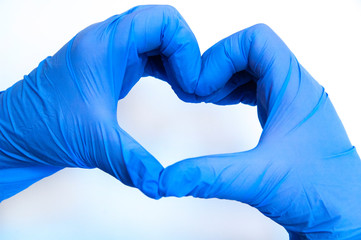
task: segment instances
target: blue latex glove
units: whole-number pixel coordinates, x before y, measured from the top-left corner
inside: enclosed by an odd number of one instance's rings
[[[282,41],[271,29],[264,25],[256,25],[237,33],[221,41],[208,50],[202,57],[202,70],[196,94],[204,96],[210,95],[211,102],[219,104],[232,104],[241,102],[257,106],[259,119],[263,129],[258,145],[250,151],[201,157],[182,161],[166,168],[162,174],[160,189],[164,196],[191,196],[203,198],[215,198],[236,200],[250,205],[286,228],[292,239],[361,239],[361,162],[355,148],[351,145],[343,126],[326,92],[298,62],[296,58]]]
[[[79,33],[52,57],[46,59],[28,75],[0,95],[0,201],[13,195],[39,180],[65,167],[98,168],[112,175],[127,185],[138,188],[149,197],[158,198],[158,179],[163,168],[159,162],[117,125],[117,100],[124,98],[137,81],[144,76],[154,76],[170,83],[175,91],[184,99],[193,97],[201,67],[201,56],[195,37],[182,17],[175,9],[169,6],[138,6],[120,15],[114,16],[104,21],[90,26]]]

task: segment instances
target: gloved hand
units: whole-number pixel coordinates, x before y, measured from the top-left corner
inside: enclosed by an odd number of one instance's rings
[[[236,33],[221,41],[205,52],[202,58],[202,69],[196,94],[209,97],[210,101],[217,104],[232,104],[241,102],[257,106],[259,119],[263,129],[258,145],[254,149],[244,152],[216,155],[184,160],[166,168],[161,176],[160,190],[164,196],[192,196],[202,198],[215,198],[236,200],[250,205],[286,228],[292,239],[361,239],[361,162],[355,148],[351,145],[343,126],[326,92],[299,63],[296,58],[278,36],[269,27],[260,24]]]
[[[0,95],[0,201],[13,195],[39,180],[65,167],[99,168],[115,177],[125,184],[139,189],[151,198],[159,198],[158,189],[158,179],[163,168],[157,160],[117,125],[117,100],[124,98],[137,81],[144,76],[154,76],[170,83],[175,91],[191,102],[201,68],[201,56],[195,37],[182,17],[175,9],[169,6],[138,6],[120,15],[114,16],[104,21],[90,26],[79,33],[52,57],[45,59],[28,75]]]

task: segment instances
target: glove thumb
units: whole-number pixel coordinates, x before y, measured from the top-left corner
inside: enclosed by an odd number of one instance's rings
[[[93,138],[89,142],[93,146],[89,149],[94,149],[90,152],[92,165],[108,173],[116,178],[126,185],[137,188],[149,197],[157,199],[160,198],[158,192],[158,184],[159,176],[163,169],[163,166],[147,151],[135,140],[119,127],[117,123],[104,125],[100,124],[94,134],[89,135]]]
[[[261,152],[256,148],[252,150],[244,152],[229,154],[214,155],[184,160],[179,162],[164,169],[160,179],[160,194],[163,196],[174,196],[178,197],[187,196],[192,196],[202,198],[216,198],[234,200],[240,201],[251,205],[255,203],[261,192],[261,186],[264,185],[267,167]]]

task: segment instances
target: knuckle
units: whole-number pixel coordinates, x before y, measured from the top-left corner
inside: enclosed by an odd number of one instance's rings
[[[178,12],[176,8],[170,5],[159,5],[155,7],[157,8],[166,14],[171,14],[169,15],[178,14]]]
[[[170,5],[141,5],[128,10],[127,14],[131,13],[135,14],[132,16],[136,16],[140,15],[142,16],[147,15],[151,15],[152,17],[163,16],[172,17],[180,15],[176,8]]]
[[[264,75],[271,65],[274,58],[278,50],[278,44],[276,40],[277,39],[276,35],[268,25],[261,23],[252,26],[246,30],[242,40],[243,40],[249,44],[248,51],[249,53],[248,58],[249,66],[255,74],[255,78],[259,78]]]
[[[264,23],[257,23],[259,24],[255,24],[253,27],[254,29],[259,31],[262,32],[268,31],[272,29],[266,24]]]
[[[170,5],[146,5],[146,11],[140,11],[135,14],[136,18],[138,15],[138,17],[143,18],[144,16],[148,16],[152,18],[151,20],[155,23],[163,23],[168,21],[172,21],[175,19],[179,19],[180,14],[175,7],[174,7]]]
[[[253,38],[254,39],[261,39],[266,40],[269,38],[270,38],[275,34],[271,28],[267,25],[263,23],[260,23],[255,25],[250,28]]]
[[[166,19],[173,21],[174,19],[178,19],[180,18],[180,14],[176,8],[170,5],[157,5],[155,6],[156,12],[160,15],[161,15]]]

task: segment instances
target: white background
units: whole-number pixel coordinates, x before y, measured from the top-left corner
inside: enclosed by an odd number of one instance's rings
[[[181,0],[148,2],[144,1],[36,0],[0,0],[0,89],[6,89],[31,71],[45,57],[52,55],[78,32],[90,24],[104,20],[110,16],[123,12],[136,5],[153,3],[174,5],[187,21],[197,37],[202,52],[223,38],[235,32],[260,22],[268,24],[286,43],[306,69],[326,88],[343,122],[352,142],[357,148],[361,148],[361,83],[361,0],[325,1],[287,1],[251,0],[193,1]],[[66,169],[35,184],[26,190],[0,204],[0,240],[25,239],[29,240],[88,239],[148,239],[173,239],[222,240],[241,239],[250,240],[255,239],[280,240],[289,238],[284,229],[247,205],[232,201],[170,198],[156,201],[143,196],[138,190],[127,187],[99,170]],[[242,151],[254,147],[257,143],[261,130],[256,114],[256,109],[241,105],[222,107],[204,104],[186,104],[177,99],[167,84],[152,78],[141,80],[124,100],[119,103],[118,116],[120,125],[127,131],[166,166],[182,159],[207,154]]]

